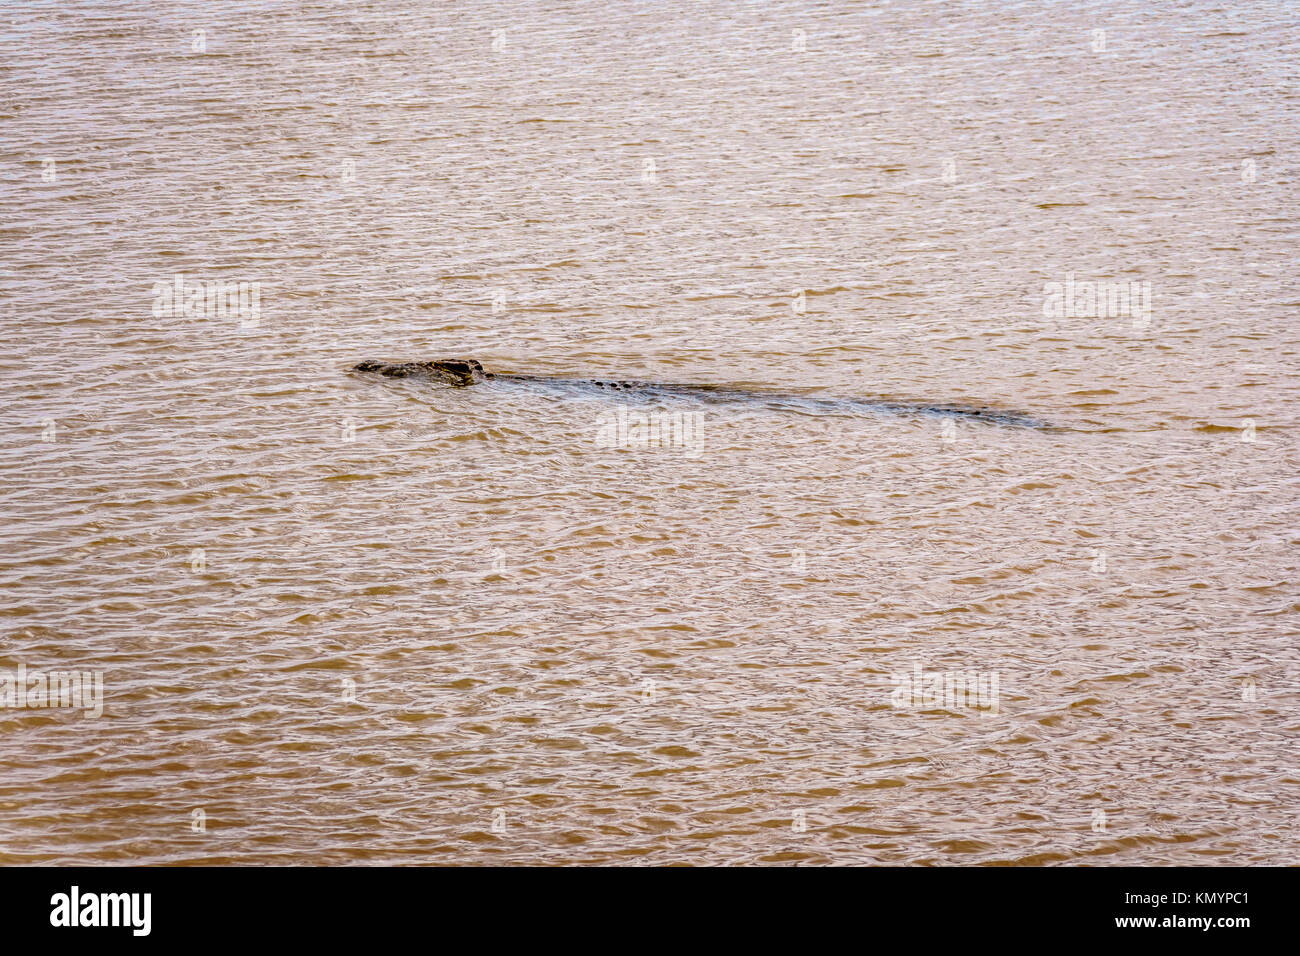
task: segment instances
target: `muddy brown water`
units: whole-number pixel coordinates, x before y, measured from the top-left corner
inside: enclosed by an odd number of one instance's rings
[[[1294,862],[1297,770],[1296,115],[1294,11],[1284,3],[1052,4],[561,3],[522,12],[512,4],[125,2],[6,7],[0,61],[5,408],[0,411],[0,694],[17,671],[100,673],[104,708],[0,708],[0,863],[907,863],[1234,864]],[[348,373],[361,358],[452,356],[526,374],[701,383],[1015,409],[1062,427],[1050,432],[919,415],[816,414],[744,403],[628,403],[608,395],[501,388],[439,389]],[[1106,282],[1125,315],[1088,309],[1086,282]]]

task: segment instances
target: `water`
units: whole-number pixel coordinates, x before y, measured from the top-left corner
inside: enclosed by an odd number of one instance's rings
[[[1239,864],[1294,863],[1297,597],[1295,20],[1289,4],[789,3],[350,4],[127,2],[5,7],[0,95],[5,405],[0,426],[0,669],[102,671],[103,716],[76,708],[0,710],[0,863],[891,863]],[[639,403],[592,391],[433,387],[348,373],[360,359],[474,356],[490,369],[577,378],[634,379],[1011,409],[1055,426],[1045,430],[907,414],[815,414],[756,403]],[[1047,284],[1083,281],[1148,282],[1150,313],[1053,315]],[[633,414],[680,416],[696,446],[653,428],[654,447],[600,447],[600,428]],[[175,280],[245,283],[243,317],[166,301]],[[916,670],[971,676],[981,695],[947,702],[896,696]]]

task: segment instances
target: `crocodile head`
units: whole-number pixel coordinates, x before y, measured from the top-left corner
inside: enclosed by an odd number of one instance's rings
[[[424,378],[454,386],[469,386],[483,381],[487,376],[481,364],[474,359],[454,359],[422,362],[390,363],[372,360],[363,361],[352,368],[356,372],[373,372],[389,377],[409,377]]]

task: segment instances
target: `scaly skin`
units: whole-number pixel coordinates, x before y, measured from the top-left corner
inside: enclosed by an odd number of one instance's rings
[[[424,362],[388,363],[372,360],[366,360],[353,367],[353,371],[374,372],[389,377],[414,377],[423,378],[458,387],[476,384],[488,377],[480,363],[474,360],[436,360]]]

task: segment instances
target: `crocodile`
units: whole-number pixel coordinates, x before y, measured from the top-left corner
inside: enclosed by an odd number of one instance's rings
[[[808,393],[771,391],[724,385],[671,383],[648,381],[588,379],[487,371],[479,361],[472,359],[442,359],[438,360],[406,362],[363,361],[352,367],[353,371],[378,374],[387,377],[423,380],[455,387],[465,387],[488,382],[510,382],[533,383],[571,389],[593,389],[646,398],[686,397],[708,402],[759,401],[771,406],[805,410],[838,412],[863,411],[951,416],[997,424],[1046,429],[1046,423],[1021,413],[983,406],[928,402],[911,402],[886,399],[838,398]]]

